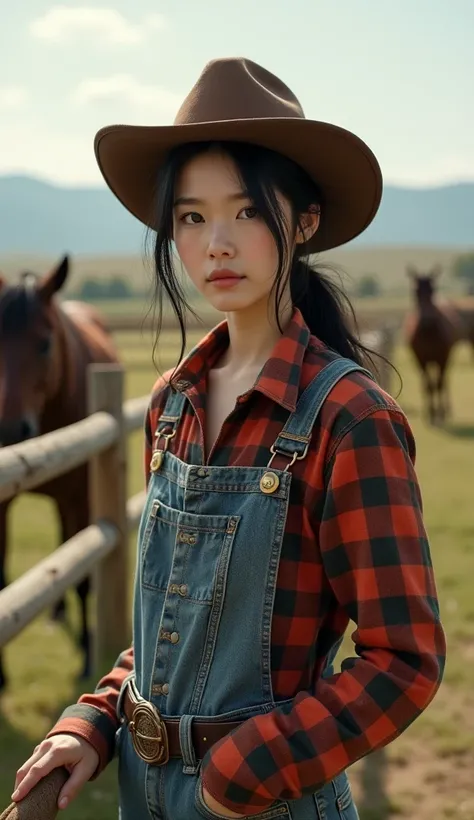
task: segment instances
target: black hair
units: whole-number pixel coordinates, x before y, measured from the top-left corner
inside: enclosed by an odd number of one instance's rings
[[[384,357],[365,346],[359,339],[355,313],[347,295],[320,266],[316,267],[310,263],[303,245],[289,258],[288,228],[293,231],[303,227],[300,221],[302,215],[315,208],[320,212],[320,229],[324,230],[324,199],[318,186],[301,167],[290,159],[272,150],[249,143],[227,141],[223,142],[197,142],[181,145],[171,150],[157,180],[155,237],[153,248],[154,286],[155,303],[158,307],[158,328],[155,344],[162,326],[165,302],[169,301],[178,321],[181,333],[180,361],[186,349],[186,311],[199,318],[187,299],[183,286],[176,275],[173,263],[173,210],[176,183],[181,170],[188,161],[200,154],[213,149],[220,151],[232,159],[240,176],[243,188],[268,227],[275,241],[278,255],[278,265],[273,287],[277,322],[282,297],[289,275],[292,303],[299,308],[310,331],[314,335],[332,350],[361,364],[375,369],[374,355],[386,361]],[[280,192],[290,203],[294,220],[294,226],[287,226],[276,192]]]

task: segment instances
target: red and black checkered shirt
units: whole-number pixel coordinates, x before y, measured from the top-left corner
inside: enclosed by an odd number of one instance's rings
[[[361,757],[391,741],[413,722],[433,699],[442,679],[446,650],[428,541],[423,523],[420,491],[414,469],[415,445],[407,419],[396,402],[365,375],[357,372],[345,376],[330,393],[315,427],[307,457],[293,465],[290,502],[278,576],[272,623],[272,677],[275,699],[292,699],[291,705],[248,720],[212,748],[202,763],[203,783],[211,794],[230,810],[249,815],[262,811],[277,799],[295,799],[316,790]],[[252,389],[238,399],[213,448],[210,464],[218,466],[267,466],[270,449],[303,390],[330,358],[328,349],[311,334],[297,308]],[[187,357],[174,377],[189,399],[177,435],[171,442],[172,451],[186,463],[203,464],[207,375],[229,343],[225,321],[210,332]],[[133,649],[127,649],[93,694],[86,695],[65,711],[51,733],[73,732],[89,740],[100,754],[100,771],[112,757],[117,722],[115,708],[121,683],[133,667]],[[341,671],[326,679],[320,676],[330,648],[353,620],[354,656],[343,661]],[[145,464],[148,472],[152,439],[168,391],[166,375],[155,385],[146,422]]]

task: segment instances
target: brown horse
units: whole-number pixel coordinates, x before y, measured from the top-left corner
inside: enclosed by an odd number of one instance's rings
[[[435,298],[435,284],[442,270],[437,266],[428,274],[419,274],[414,268],[409,266],[406,270],[414,285],[415,311],[407,316],[404,326],[406,340],[422,373],[427,417],[431,424],[445,421],[450,412],[449,393],[447,383],[447,370],[453,348],[463,335],[462,322],[455,307],[451,305],[438,302]]]
[[[23,274],[20,283],[9,285],[0,276],[0,446],[8,446],[74,423],[87,415],[86,376],[89,362],[118,362],[118,355],[112,339],[99,314],[92,307],[80,302],[56,302],[55,295],[65,283],[70,268],[67,256],[43,279],[28,273]],[[87,464],[40,486],[34,491],[50,497],[55,502],[62,529],[62,541],[66,541],[89,524]],[[87,611],[89,581],[87,577],[77,587],[81,605],[82,621],[80,644],[84,654],[83,677],[90,674],[91,653]],[[0,590],[6,586],[5,567],[7,540],[7,512],[11,499],[0,503]],[[61,601],[55,606],[54,617],[59,620],[65,618],[65,603]],[[5,688],[6,680],[0,656],[0,689]]]
[[[462,338],[472,346],[472,353],[474,357],[474,301],[471,297],[456,304],[456,308],[462,324]]]

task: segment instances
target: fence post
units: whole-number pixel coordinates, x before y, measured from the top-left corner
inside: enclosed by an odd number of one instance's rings
[[[96,611],[94,648],[93,655],[95,672],[125,649],[130,639],[129,627],[127,493],[127,442],[123,419],[124,370],[120,364],[90,364],[88,370],[88,409],[90,414],[100,411],[108,412],[117,420],[119,427],[118,439],[111,446],[90,460],[89,471],[90,523],[104,518],[117,528],[118,538],[116,547],[103,561],[99,562],[94,573],[94,586]]]

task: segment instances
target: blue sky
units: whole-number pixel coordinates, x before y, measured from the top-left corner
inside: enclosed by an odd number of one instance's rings
[[[109,123],[160,124],[171,123],[180,104],[208,60],[222,56],[245,56],[258,62],[281,77],[299,97],[307,117],[334,122],[352,130],[366,140],[379,158],[386,183],[414,186],[474,180],[474,110],[472,89],[474,76],[474,0],[255,0],[167,0],[103,0],[55,3],[50,0],[23,0],[10,6],[0,29],[1,74],[0,79],[0,173],[29,173],[60,184],[103,184],[93,156],[93,137],[98,128]]]

